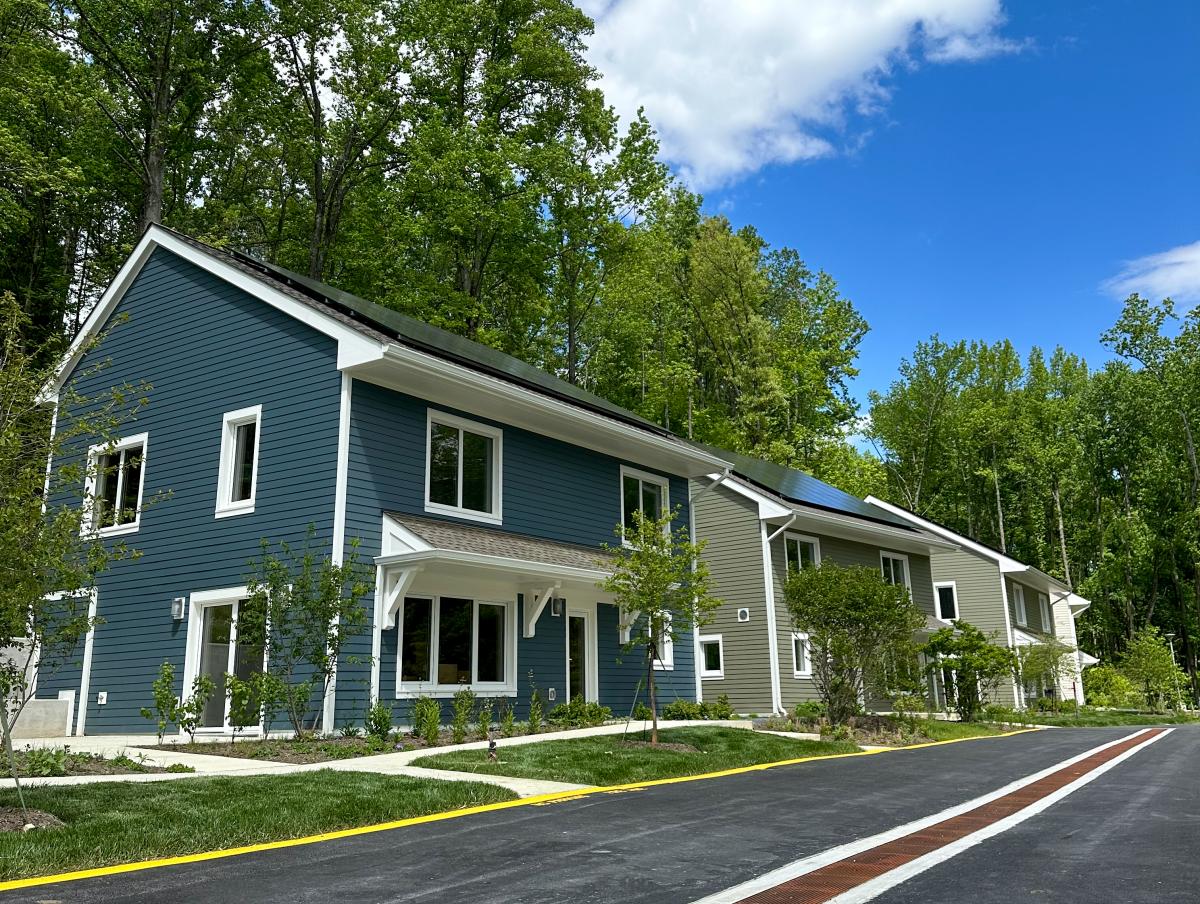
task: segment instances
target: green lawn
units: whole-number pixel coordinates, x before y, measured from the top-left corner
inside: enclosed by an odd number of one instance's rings
[[[940,741],[976,737],[992,736],[1004,733],[1006,729],[996,725],[985,723],[968,723],[931,719],[922,719],[919,723],[919,732],[931,740]]]
[[[36,787],[25,790],[27,806],[54,814],[67,824],[62,828],[0,833],[0,879],[11,879],[227,848],[295,837],[515,799],[508,790],[484,784],[321,770],[296,775],[196,778],[157,783],[105,783],[60,787]],[[15,791],[0,791],[0,806],[17,806]]]
[[[1160,714],[1083,708],[1078,714],[1070,713],[1062,714],[1027,712],[1021,714],[1021,720],[1032,724],[1067,727],[1142,726],[1194,723],[1200,721],[1196,716],[1176,713]]]
[[[846,742],[801,741],[739,729],[712,727],[687,727],[660,731],[660,740],[665,744],[687,744],[696,750],[655,749],[640,743],[627,745],[619,734],[500,747],[498,761],[489,761],[482,750],[454,752],[423,757],[414,761],[414,766],[604,786],[690,775],[788,759],[856,752],[857,746]],[[632,732],[628,739],[641,742],[643,734]]]

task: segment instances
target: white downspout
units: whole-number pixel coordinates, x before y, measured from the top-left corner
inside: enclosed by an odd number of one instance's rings
[[[760,521],[762,541],[765,584],[765,597],[767,613],[767,627],[769,643],[769,664],[771,680],[772,709],[774,713],[782,713],[780,670],[776,612],[771,550],[766,521]]]

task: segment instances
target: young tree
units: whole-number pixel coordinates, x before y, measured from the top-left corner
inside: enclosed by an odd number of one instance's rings
[[[1182,692],[1188,685],[1188,678],[1176,665],[1167,642],[1155,627],[1148,626],[1137,633],[1128,645],[1120,664],[1121,670],[1144,694],[1146,704],[1157,710],[1179,707]]]
[[[612,574],[601,583],[602,588],[612,595],[622,614],[622,630],[629,630],[629,640],[622,646],[625,652],[644,647],[650,705],[653,714],[651,744],[658,744],[658,731],[654,676],[654,663],[661,660],[662,645],[691,635],[692,629],[707,624],[721,601],[709,593],[709,570],[701,557],[706,542],[692,543],[686,526],[671,529],[680,512],[677,508],[658,519],[644,517],[641,512],[634,512],[632,527],[618,525],[617,534],[625,539],[623,543],[605,547],[614,557]]]
[[[904,661],[911,652],[914,632],[924,624],[924,617],[902,585],[886,582],[878,569],[859,566],[841,566],[829,561],[816,568],[803,568],[790,573],[783,593],[795,629],[809,636],[813,678],[832,724],[842,724],[857,711],[869,691],[882,691],[883,673],[880,663]]]
[[[320,700],[330,693],[337,662],[346,641],[365,630],[365,610],[361,599],[372,589],[368,573],[357,557],[358,540],[352,541],[342,564],[335,564],[328,555],[320,556],[314,546],[315,527],[310,526],[304,546],[299,551],[286,542],[279,543],[277,554],[266,539],[261,542],[262,557],[253,563],[248,585],[248,599],[239,612],[238,625],[239,645],[267,652],[266,673],[278,680],[270,683],[290,721],[297,738],[305,732],[316,689],[321,688]]]
[[[930,673],[951,671],[955,682],[954,706],[964,723],[978,718],[985,702],[1002,681],[1013,678],[1019,668],[1016,653],[1006,647],[992,643],[980,629],[962,620],[956,620],[953,625],[935,632],[921,649],[927,661],[927,669]]]
[[[1035,685],[1054,687],[1056,694],[1061,679],[1073,673],[1074,648],[1054,639],[1039,643],[1021,647],[1016,650],[1017,660],[1017,679],[1024,686]]]

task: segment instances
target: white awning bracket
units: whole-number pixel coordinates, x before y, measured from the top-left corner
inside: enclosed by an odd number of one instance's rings
[[[423,570],[421,566],[411,566],[389,574],[385,568],[384,572],[386,581],[381,622],[382,628],[390,628],[395,627],[397,614],[403,602],[405,594],[412,584],[417,575]]]
[[[632,628],[642,613],[637,610],[627,610],[621,609],[619,612],[619,639],[621,644],[628,644],[630,640]]]
[[[556,581],[539,593],[536,589],[524,592],[523,633],[524,638],[531,638],[535,636],[536,622],[552,597],[554,591],[561,588],[561,581]]]

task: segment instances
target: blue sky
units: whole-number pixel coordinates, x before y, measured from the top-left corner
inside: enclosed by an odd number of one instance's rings
[[[883,6],[865,0],[851,16],[837,2],[820,11],[821,0],[778,4],[755,24],[696,15],[667,40],[653,18],[681,11],[676,0],[596,0],[597,37],[593,60],[605,74],[605,90],[619,107],[642,102],[663,135],[664,153],[683,178],[705,194],[708,209],[756,226],[771,244],[795,246],[810,265],[831,272],[873,328],[862,347],[855,395],[886,387],[917,341],[935,332],[946,338],[1010,339],[1021,349],[1061,345],[1097,364],[1107,356],[1098,336],[1119,314],[1121,297],[1130,289],[1200,304],[1200,2],[1011,2],[995,0],[914,0]],[[639,22],[660,39],[642,49],[630,35]],[[658,55],[650,64],[638,52]]]

